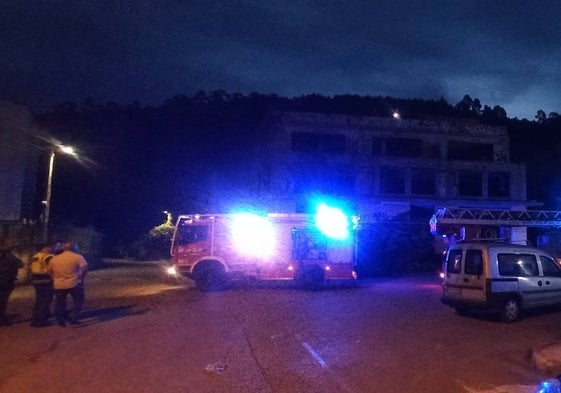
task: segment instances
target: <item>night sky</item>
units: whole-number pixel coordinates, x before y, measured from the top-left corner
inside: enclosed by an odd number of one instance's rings
[[[561,22],[561,4],[558,0],[546,1],[401,0],[379,1],[281,0],[199,1],[165,0],[0,0],[0,97],[26,104],[36,111],[44,111],[64,101],[80,103],[89,97],[97,103],[130,103],[137,99],[142,104],[157,105],[178,94],[193,95],[197,90],[274,94],[289,97],[315,93],[324,95],[351,94],[405,98],[444,99],[455,105],[466,93],[488,106],[501,105],[513,117],[533,119],[538,109],[549,112],[561,112]]]

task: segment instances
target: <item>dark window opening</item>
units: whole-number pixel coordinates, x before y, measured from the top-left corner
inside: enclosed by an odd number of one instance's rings
[[[457,274],[461,273],[461,269],[462,251],[461,249],[450,250],[448,257],[446,265],[447,269],[447,273],[452,273]]]
[[[425,146],[424,147],[424,156],[428,158],[435,159],[441,158],[440,157],[440,146],[438,142],[427,142]]]
[[[560,277],[561,275],[561,270],[558,266],[554,261],[554,260],[548,257],[544,256],[540,256],[540,260],[542,265],[543,275],[546,276],[551,276]]]
[[[493,144],[476,143],[468,142],[448,141],[448,159],[455,160],[482,161],[494,161],[493,150]]]
[[[503,276],[527,277],[536,276],[538,275],[538,271],[537,262],[535,256],[530,254],[508,254],[506,253],[497,255],[499,274]]]
[[[465,274],[475,275],[479,276],[483,274],[483,259],[481,250],[466,250],[465,269]]]
[[[387,167],[382,167],[380,171],[380,190],[382,193],[393,194],[405,194],[405,174],[404,169]]]
[[[489,197],[510,197],[510,173],[506,172],[490,172],[488,176],[488,193]]]
[[[411,190],[412,194],[431,195],[436,195],[436,173],[431,169],[412,168],[412,172],[411,185]]]
[[[343,154],[345,153],[346,145],[346,136],[341,134],[312,133],[298,132],[291,133],[291,150],[295,152],[314,153]]]
[[[410,138],[388,138],[385,140],[386,146],[386,155],[390,156],[407,157],[421,157],[423,149],[422,140],[418,139]]]
[[[194,225],[190,225],[182,224],[178,227],[178,231],[176,235],[176,244],[181,245],[185,245],[197,242],[206,240],[208,236],[208,232],[209,226]]]
[[[291,147],[292,151],[297,152],[317,152],[319,143],[319,139],[317,134],[296,132],[291,134]]]
[[[482,196],[482,177],[481,173],[477,172],[468,171],[464,171],[459,174],[458,194],[461,196]]]

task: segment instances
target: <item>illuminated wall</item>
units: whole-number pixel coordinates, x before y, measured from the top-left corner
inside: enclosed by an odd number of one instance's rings
[[[19,221],[24,218],[31,218],[35,193],[36,173],[38,152],[34,148],[31,142],[33,130],[33,120],[29,111],[24,107],[0,100],[0,221]]]

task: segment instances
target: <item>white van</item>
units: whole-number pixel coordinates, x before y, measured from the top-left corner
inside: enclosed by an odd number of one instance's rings
[[[561,304],[561,270],[552,256],[543,251],[526,246],[484,242],[461,242],[450,247],[445,261],[442,302],[456,309],[458,313],[462,314],[471,309],[486,309],[498,312],[503,321],[512,322],[519,318],[522,310],[531,308],[556,304]]]

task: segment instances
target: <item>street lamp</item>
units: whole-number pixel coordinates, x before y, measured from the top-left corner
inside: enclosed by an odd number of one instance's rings
[[[168,225],[172,225],[172,216],[171,212],[168,212],[167,210],[162,212],[165,214],[166,214],[167,220],[166,218],[166,223],[164,224]]]
[[[52,184],[54,167],[55,155],[56,151],[69,155],[76,156],[77,154],[73,147],[69,146],[61,145],[57,145],[51,149],[49,162],[48,175],[46,197],[45,201],[43,203],[45,207],[44,214],[43,231],[43,235],[44,241],[48,241],[48,228],[50,216],[50,212],[52,189]]]

